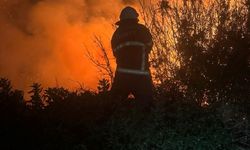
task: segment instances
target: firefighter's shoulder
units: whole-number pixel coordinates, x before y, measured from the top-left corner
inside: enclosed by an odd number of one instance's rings
[[[148,31],[150,30],[146,27],[146,26],[142,24],[138,24],[138,26],[141,30]]]

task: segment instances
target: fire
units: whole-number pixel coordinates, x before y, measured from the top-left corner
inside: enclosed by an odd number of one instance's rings
[[[0,55],[0,77],[6,77],[12,81],[15,88],[23,89],[27,91],[32,82],[40,82],[44,87],[51,86],[62,86],[70,88],[77,88],[81,82],[87,88],[95,89],[97,84],[99,75],[97,71],[85,55],[86,46],[95,53],[96,49],[93,42],[94,35],[101,36],[105,45],[110,50],[110,40],[114,29],[112,25],[118,18],[121,9],[128,4],[133,4],[133,1],[124,0],[120,1],[112,0],[108,2],[103,0],[95,0],[91,1],[83,0],[59,0],[55,1],[45,0],[11,0],[13,1],[0,0],[0,30],[1,34]]]

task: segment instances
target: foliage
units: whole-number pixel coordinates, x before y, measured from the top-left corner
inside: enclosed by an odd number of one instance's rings
[[[99,80],[98,87],[97,88],[99,93],[107,93],[110,87],[110,84],[108,80],[106,79],[101,79],[103,80]]]
[[[1,79],[1,90],[0,94],[1,98],[5,98],[5,102],[0,105],[1,122],[0,126],[1,130],[1,149],[14,149],[18,148],[33,149],[117,149],[140,149],[173,150],[178,149],[182,150],[195,149],[209,150],[213,149],[234,150],[240,145],[234,143],[234,136],[224,123],[231,118],[236,121],[236,126],[239,120],[235,119],[235,115],[246,116],[247,119],[250,115],[236,109],[236,107],[243,108],[235,104],[230,104],[230,107],[225,107],[223,102],[204,107],[199,106],[198,104],[184,97],[178,96],[178,92],[173,89],[167,89],[172,92],[164,93],[165,89],[159,87],[155,89],[155,97],[154,106],[151,112],[146,114],[136,109],[134,101],[137,99],[129,99],[121,101],[112,98],[107,90],[106,94],[87,91],[70,91],[63,88],[46,88],[43,93],[41,85],[36,83],[31,86],[33,93],[32,97],[46,102],[42,109],[36,109],[38,105],[32,105],[28,107],[25,105],[23,97],[18,94],[17,90],[12,90],[10,81],[6,79]],[[9,91],[8,94],[1,91]],[[113,105],[117,103],[121,103],[121,105]]]
[[[31,102],[32,108],[33,108],[37,110],[38,110],[42,109],[44,104],[43,103],[41,94],[43,90],[41,87],[41,84],[37,83],[35,83],[31,86],[32,90],[27,93],[32,94],[31,97],[30,104]]]
[[[157,3],[146,3],[146,1],[141,1],[142,15],[146,25],[149,27],[153,36],[155,45],[151,57],[152,70],[156,83],[161,84],[172,82],[172,85],[176,86],[181,89],[184,95],[191,95],[195,97],[195,101],[202,104],[204,97],[209,97],[208,100],[214,100],[218,98],[226,97],[230,93],[235,92],[241,89],[241,94],[249,95],[250,77],[250,52],[249,48],[250,34],[250,19],[249,2],[242,0],[234,0],[236,1],[225,0],[215,1],[217,0],[205,1],[193,0],[189,1],[185,0],[176,0],[172,1],[162,0]]]

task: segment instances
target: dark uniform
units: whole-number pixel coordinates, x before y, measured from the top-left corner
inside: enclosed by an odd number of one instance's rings
[[[148,29],[143,25],[138,23],[138,20],[130,19],[119,22],[119,26],[113,35],[111,43],[114,55],[116,59],[117,67],[113,84],[111,90],[114,96],[119,97],[124,99],[128,97],[128,94],[132,93],[135,97],[137,101],[138,106],[142,108],[150,108],[152,104],[152,81],[149,69],[148,55],[152,48],[153,43],[152,41],[152,37]]]

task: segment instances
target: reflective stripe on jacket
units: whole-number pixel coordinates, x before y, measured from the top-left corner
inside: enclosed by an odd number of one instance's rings
[[[149,75],[149,70],[148,55],[151,50],[153,44],[152,39],[152,37],[148,29],[144,26],[140,24],[136,23],[131,23],[133,24],[123,25],[119,26],[119,27],[115,32],[112,38],[111,42],[114,55],[116,57],[117,67],[117,71],[119,72],[132,74],[145,75]]]
[[[119,45],[114,49],[114,53],[118,53],[116,52],[123,48],[129,46],[137,46],[141,47],[142,51],[141,60],[141,64],[140,69],[132,69],[120,67],[118,67],[117,71],[119,72],[132,74],[145,75],[149,75],[149,71],[147,69],[145,72],[145,68],[146,54],[146,45],[144,43],[135,41],[128,41]]]

